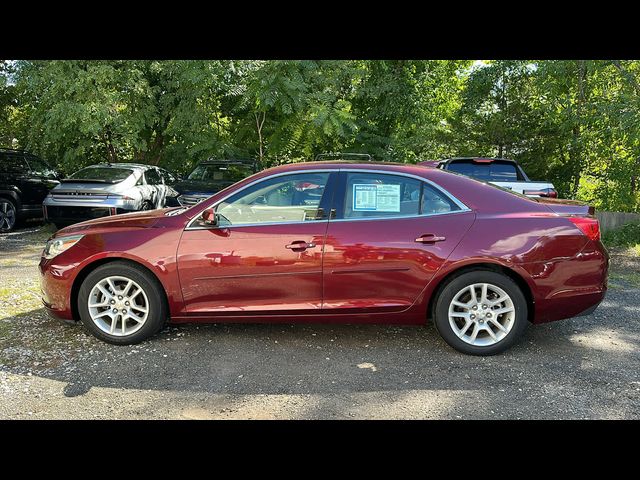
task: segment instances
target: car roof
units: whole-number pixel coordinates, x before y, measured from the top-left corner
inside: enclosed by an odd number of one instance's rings
[[[342,167],[346,167],[365,170],[387,170],[390,172],[401,172],[424,176],[424,172],[429,169],[417,164],[394,162],[371,161],[327,160],[320,160],[318,161],[290,163],[272,167],[261,172],[267,175],[279,172],[294,171],[300,171],[320,169],[339,169]]]
[[[197,164],[200,165],[224,164],[240,164],[253,166],[256,162],[253,160],[231,159],[209,159],[201,161]]]
[[[136,163],[127,163],[123,162],[119,163],[108,163],[104,162],[106,163],[102,163],[90,165],[83,168],[96,167],[104,167],[108,168],[112,167],[119,168],[126,168],[141,169],[160,168],[153,165],[140,164]]]

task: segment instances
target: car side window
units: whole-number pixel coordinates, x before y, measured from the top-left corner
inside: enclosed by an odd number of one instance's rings
[[[435,214],[451,212],[460,210],[460,207],[441,191],[426,183],[423,183],[423,192],[421,206],[421,214]]]
[[[27,173],[28,168],[23,155],[17,154],[8,153],[8,154],[0,156],[0,172],[13,173],[20,173],[22,174]]]
[[[359,218],[377,218],[419,215],[420,211],[421,186],[423,182],[412,178],[390,174],[371,173],[365,171],[361,172],[351,172],[347,173],[346,191],[344,209],[344,219]]]
[[[160,174],[163,180],[163,183],[166,184],[170,185],[176,182],[176,178],[168,171],[167,170],[159,169]]]
[[[237,193],[219,204],[216,209],[219,225],[234,225],[270,223],[294,223],[325,219],[320,205],[330,173],[301,173],[275,177],[260,182]]]
[[[155,169],[149,169],[145,171],[145,177],[148,185],[161,185],[162,183],[161,177]]]
[[[28,156],[27,158],[32,174],[42,177],[55,178],[56,172],[46,162],[39,158],[34,156]]]

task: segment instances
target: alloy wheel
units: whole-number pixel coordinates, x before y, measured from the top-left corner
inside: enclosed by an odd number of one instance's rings
[[[122,337],[131,335],[140,329],[147,319],[149,312],[149,301],[147,295],[138,283],[124,276],[108,276],[95,284],[88,297],[88,309],[92,322],[104,332],[110,335]]]
[[[449,306],[448,314],[450,326],[455,334],[462,340],[471,345],[484,347],[494,345],[506,337],[512,329],[515,322],[515,308],[511,297],[501,288],[488,283],[476,283],[462,288],[454,297]]]
[[[5,232],[11,231],[15,224],[16,218],[16,211],[14,205],[10,201],[6,200],[0,199],[0,231]]]

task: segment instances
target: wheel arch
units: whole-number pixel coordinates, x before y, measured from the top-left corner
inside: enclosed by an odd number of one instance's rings
[[[120,257],[103,257],[92,262],[84,266],[77,274],[73,282],[70,294],[70,304],[73,318],[77,321],[80,317],[78,309],[77,300],[79,291],[82,284],[89,274],[96,270],[100,266],[115,262],[122,263],[127,263],[140,268],[150,275],[150,276],[158,285],[162,293],[162,297],[166,308],[167,314],[170,315],[169,303],[166,290],[163,284],[155,273],[145,265],[132,259]]]
[[[535,301],[531,287],[524,277],[513,269],[498,263],[484,262],[476,262],[474,263],[469,263],[453,268],[437,280],[437,284],[433,286],[432,294],[429,299],[427,310],[427,319],[433,319],[433,310],[438,296],[447,283],[466,272],[482,270],[500,273],[512,279],[518,285],[526,299],[528,313],[527,318],[531,323],[535,317]]]
[[[0,197],[8,199],[12,201],[13,201],[16,206],[16,209],[19,210],[22,208],[22,203],[20,197],[17,192],[13,191],[15,190],[0,189]]]

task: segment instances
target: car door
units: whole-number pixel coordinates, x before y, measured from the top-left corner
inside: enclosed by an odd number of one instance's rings
[[[147,169],[144,173],[146,184],[146,188],[143,189],[144,200],[149,201],[154,205],[154,208],[161,208],[164,200],[161,196],[162,179],[159,173],[155,168],[152,167]]]
[[[412,305],[472,224],[475,216],[468,208],[436,186],[419,177],[363,170],[341,172],[335,197],[336,218],[330,220],[325,241],[323,270],[324,288],[323,310],[345,313],[390,312],[401,311]]]
[[[180,206],[177,200],[177,196],[180,194],[172,187],[177,183],[177,178],[170,172],[166,170],[162,169],[158,169],[161,176],[164,189],[163,200],[161,203],[161,208],[163,207]]]
[[[177,252],[179,276],[187,312],[195,314],[223,315],[309,313],[319,313],[322,301],[322,257],[327,224],[327,214],[334,176],[329,170],[278,175],[253,183],[218,203],[215,208],[218,225],[214,227],[199,224],[199,214],[184,231]]]
[[[60,183],[57,174],[46,162],[39,158],[32,155],[25,155],[25,159],[29,167],[25,171],[23,197],[23,209],[40,213],[42,209],[42,203],[50,190]]]

